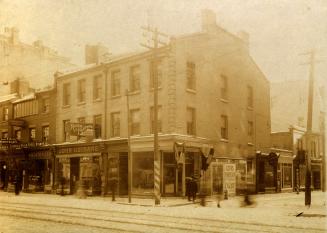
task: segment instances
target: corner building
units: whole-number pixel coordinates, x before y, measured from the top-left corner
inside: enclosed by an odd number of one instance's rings
[[[173,38],[167,46],[159,49],[158,76],[159,85],[158,96],[158,116],[161,186],[161,196],[185,196],[185,180],[191,176],[197,177],[200,190],[210,194],[218,193],[227,190],[230,195],[237,194],[247,187],[255,190],[255,151],[268,151],[270,146],[270,123],[269,82],[254,62],[249,54],[249,36],[243,32],[238,36],[229,33],[216,24],[215,15],[210,11],[204,11],[202,18],[202,32]],[[128,92],[130,124],[132,172],[131,190],[133,195],[153,195],[154,183],[153,128],[153,84],[151,72],[151,51],[114,57],[100,65],[89,66],[79,71],[59,75],[56,80],[58,97],[57,106],[57,142],[66,147],[84,145],[78,138],[67,137],[65,122],[76,122],[81,119],[94,125],[95,137],[101,128],[101,137],[91,140],[90,144],[103,143],[103,152],[56,156],[69,158],[69,168],[74,167],[72,159],[79,157],[79,173],[79,177],[74,179],[81,179],[82,157],[86,156],[95,158],[99,157],[99,167],[103,194],[110,192],[109,186],[110,180],[117,176],[119,195],[127,194],[128,183],[127,146],[128,129],[127,96]],[[102,97],[94,100],[96,95],[99,89]],[[205,163],[209,165],[208,169],[204,169]]]

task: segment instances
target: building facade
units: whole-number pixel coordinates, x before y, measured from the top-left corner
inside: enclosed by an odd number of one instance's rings
[[[161,194],[167,196],[181,196],[185,194],[185,180],[191,176],[196,176],[201,190],[205,189],[207,193],[213,194],[227,189],[231,195],[238,193],[247,187],[255,189],[256,165],[255,161],[256,151],[268,151],[270,147],[270,113],[269,82],[254,62],[249,54],[248,35],[244,32],[237,36],[229,33],[216,24],[215,15],[209,11],[203,13],[203,28],[200,32],[171,39],[170,45],[159,49],[158,80],[159,84],[158,97],[158,121],[159,137]],[[128,186],[127,172],[132,174],[131,189],[132,195],[153,195],[154,181],[153,132],[153,78],[151,74],[152,60],[152,52],[143,52],[110,58],[106,63],[91,66],[74,72],[61,74],[56,78],[57,100],[56,110],[57,144],[67,147],[89,143],[93,144],[103,142],[106,148],[100,153],[68,153],[62,156],[62,163],[67,163],[66,179],[78,181],[83,178],[83,160],[99,161],[92,173],[93,180],[96,176],[101,177],[102,192],[107,193],[110,179],[115,178],[114,171],[118,174],[118,190],[121,195],[127,194]],[[127,145],[128,125],[130,126],[131,167],[128,167]],[[119,143],[119,147],[109,147],[114,142]],[[76,170],[73,178],[72,169]],[[101,174],[95,175],[99,169]]]

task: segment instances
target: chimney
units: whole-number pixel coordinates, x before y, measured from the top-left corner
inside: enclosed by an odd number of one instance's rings
[[[203,9],[201,13],[202,23],[202,31],[206,32],[210,31],[216,27],[217,26],[216,21],[216,15],[213,11],[208,9]]]
[[[249,49],[249,33],[248,33],[245,31],[240,31],[239,33],[238,31],[238,36],[243,42],[248,49]]]
[[[85,48],[85,64],[98,64],[106,60],[107,57],[109,53],[108,52],[108,48],[100,44],[96,45],[86,45]]]

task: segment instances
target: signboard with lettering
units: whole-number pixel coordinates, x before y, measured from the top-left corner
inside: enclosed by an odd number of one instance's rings
[[[90,123],[77,123],[67,122],[65,125],[65,131],[68,132],[69,132],[70,136],[82,136],[85,134],[89,135],[91,131],[93,136],[94,129],[94,125]]]
[[[223,184],[224,190],[227,190],[229,196],[230,195],[235,195],[236,191],[236,164],[223,164]]]

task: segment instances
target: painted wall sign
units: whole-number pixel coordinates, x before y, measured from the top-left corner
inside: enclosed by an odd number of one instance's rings
[[[223,164],[223,186],[224,190],[227,190],[229,196],[230,195],[235,195],[236,191],[236,164]]]

